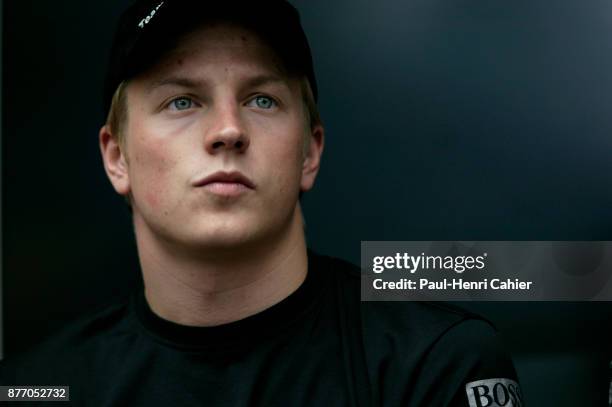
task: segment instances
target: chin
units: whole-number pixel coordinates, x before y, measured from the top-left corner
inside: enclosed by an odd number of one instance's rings
[[[188,232],[187,236],[183,235],[184,243],[190,246],[196,246],[203,250],[227,250],[236,249],[254,244],[266,236],[266,226],[244,220],[240,221],[236,219],[234,222],[224,222],[220,224],[211,225],[210,223],[206,225],[199,225]]]
[[[200,224],[189,233],[189,240],[194,244],[200,247],[201,250],[221,250],[226,251],[253,248],[273,242],[280,236],[285,234],[291,220],[274,216],[270,217],[254,216],[246,217],[234,217],[230,219],[217,219],[217,222],[206,222],[206,224]]]

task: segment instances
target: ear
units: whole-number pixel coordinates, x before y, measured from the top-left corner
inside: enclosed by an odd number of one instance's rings
[[[112,134],[110,127],[107,123],[100,129],[99,136],[99,144],[104,166],[106,173],[116,192],[127,197],[130,191],[130,185],[127,161],[125,153],[123,152],[116,136]]]
[[[313,186],[320,166],[320,161],[324,146],[324,128],[318,123],[311,131],[310,135],[311,139],[307,150],[306,150],[302,167],[301,190],[303,192],[310,190]]]

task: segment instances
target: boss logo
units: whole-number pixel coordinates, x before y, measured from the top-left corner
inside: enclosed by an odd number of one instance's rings
[[[518,385],[515,381],[504,378],[494,378],[471,382],[466,385],[466,391],[470,407],[523,407],[523,398]]]
[[[138,25],[140,28],[144,28],[144,26],[150,22],[150,21],[154,16],[157,11],[164,3],[163,1],[157,5],[147,16],[140,21]]]

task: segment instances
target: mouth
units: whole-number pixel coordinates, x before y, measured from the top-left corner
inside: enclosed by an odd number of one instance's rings
[[[255,184],[247,177],[243,174],[237,171],[229,172],[219,171],[195,182],[193,187],[203,188],[209,192],[217,195],[230,197],[239,195],[255,189]]]

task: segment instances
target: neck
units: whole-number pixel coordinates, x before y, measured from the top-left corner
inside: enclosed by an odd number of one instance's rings
[[[239,320],[262,311],[281,301],[297,289],[305,279],[307,271],[307,253],[299,205],[294,212],[290,224],[273,241],[236,248],[221,253],[203,248],[196,250],[176,250],[176,246],[156,237],[139,217],[134,218],[137,244],[144,282],[146,299],[153,312],[164,319],[184,325],[195,326],[215,326]]]

